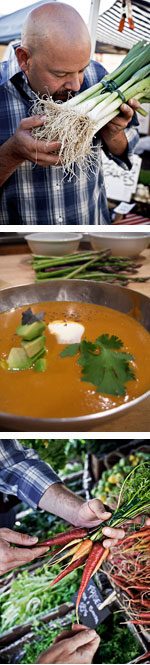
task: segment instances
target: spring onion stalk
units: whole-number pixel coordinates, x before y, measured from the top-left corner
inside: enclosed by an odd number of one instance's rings
[[[92,169],[97,158],[95,149],[93,145],[93,136],[119,114],[121,103],[126,102],[133,97],[139,101],[145,102],[150,100],[150,44],[143,41],[135,45],[127,55],[119,67],[112,73],[107,75],[99,82],[66,102],[60,104],[56,104],[51,97],[43,98],[37,97],[33,106],[33,113],[43,114],[47,117],[44,125],[33,130],[33,135],[38,139],[51,141],[58,140],[61,144],[59,155],[61,159],[63,168],[72,175],[74,174],[74,164],[83,169],[86,167]],[[143,108],[140,113],[145,114]]]

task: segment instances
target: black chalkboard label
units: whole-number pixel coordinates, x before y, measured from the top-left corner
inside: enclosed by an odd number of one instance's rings
[[[92,579],[88,584],[85,591],[82,596],[79,607],[79,618],[81,623],[89,627],[94,629],[107,618],[110,614],[110,610],[106,607],[101,610],[99,608],[100,604],[102,603],[104,599],[101,593]],[[76,601],[77,595],[75,593],[73,600]]]

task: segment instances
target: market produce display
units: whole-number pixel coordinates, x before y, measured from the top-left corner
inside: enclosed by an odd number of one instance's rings
[[[139,463],[145,460],[149,461],[149,454],[141,451],[136,451],[126,456],[122,456],[111,468],[103,471],[100,479],[97,483],[92,490],[92,496],[99,499],[115,510],[118,500],[118,494],[120,490],[122,483],[126,477],[135,466]]]
[[[122,663],[128,663],[142,654],[142,647],[141,645],[129,630],[129,629],[124,623],[124,617],[120,614],[114,613],[109,619],[97,627],[97,632],[101,639],[99,648],[94,658],[94,663],[107,663],[111,664]],[[49,647],[60,632],[60,626],[50,629],[43,623],[41,621],[35,633],[35,638],[33,642],[25,645],[24,655],[20,662],[25,663],[35,663],[40,653]],[[70,624],[66,628],[71,628]]]
[[[118,283],[123,286],[127,286],[129,281],[132,282],[141,282],[148,281],[150,277],[138,277],[137,274],[141,264],[127,257],[119,257],[111,256],[111,250],[105,250],[98,251],[89,250],[86,252],[84,251],[57,257],[37,256],[38,255],[33,256],[32,264],[37,281],[59,279],[88,279],[101,282]]]
[[[34,570],[34,575],[30,569],[19,572],[16,578],[12,580],[11,587],[8,592],[4,589],[0,596],[1,620],[1,634],[12,627],[28,622],[32,620],[33,624],[41,619],[42,615],[63,603],[71,602],[80,580],[80,574],[78,570],[75,570],[70,580],[70,583],[67,591],[65,579],[61,581],[58,591],[50,593],[50,584],[54,578],[58,571],[58,566],[55,566],[54,571],[50,570],[47,565],[45,565]]]
[[[117,509],[113,513],[111,519],[117,520],[131,514],[138,510],[138,523],[123,522],[126,534],[125,538],[116,546],[111,549],[112,558],[107,558],[107,550],[103,548],[102,541],[104,537],[101,533],[102,525],[97,529],[91,530],[74,528],[64,529],[64,522],[47,513],[30,509],[18,520],[15,528],[39,536],[39,544],[42,537],[48,543],[52,554],[47,553],[45,558],[28,565],[24,570],[19,569],[1,579],[0,608],[1,621],[0,658],[3,662],[9,663],[11,659],[15,663],[16,653],[20,663],[35,663],[40,653],[49,647],[64,627],[71,628],[71,623],[75,621],[75,593],[79,592],[78,603],[89,578],[99,567],[94,580],[97,587],[103,589],[106,599],[105,590],[114,587],[117,592],[117,601],[110,607],[111,613],[96,629],[101,638],[101,643],[95,658],[96,663],[128,663],[140,656],[143,658],[143,645],[138,640],[141,629],[149,630],[149,599],[148,595],[149,573],[149,556],[148,551],[150,536],[150,528],[146,526],[144,514],[149,512],[150,498],[150,491],[148,475],[149,467],[149,455],[139,450],[136,442],[134,451],[131,443],[131,454],[123,458],[120,467],[121,480],[118,489],[123,485]],[[83,473],[83,466],[87,467],[86,449],[94,450],[94,445],[98,445],[98,440],[73,439],[62,440],[62,452],[60,448],[60,440],[55,439],[56,447],[53,439],[20,440],[27,447],[33,447],[37,452],[39,445],[40,456],[55,467],[56,472],[68,475],[67,483],[71,489],[70,478],[78,463]],[[134,623],[135,633],[130,633],[128,621]],[[70,564],[72,571],[69,576],[69,585],[66,579]],[[103,562],[99,570],[100,557],[104,555]],[[86,478],[80,482],[80,495],[82,484],[86,483]],[[112,442],[108,442],[108,450],[112,449]],[[103,443],[99,442],[99,449],[103,451]],[[70,464],[66,463],[69,451]],[[20,634],[24,635],[23,642],[20,641]],[[12,648],[6,646],[3,653],[3,646],[9,644]],[[113,466],[109,473],[114,474]],[[66,610],[61,611],[66,603]],[[105,442],[105,459],[107,447]],[[52,568],[49,559],[53,560]],[[55,559],[59,560],[54,564]]]
[[[92,169],[92,159],[96,159],[94,149],[92,145],[92,140],[96,133],[110,121],[118,115],[121,104],[134,97],[135,99],[146,102],[150,100],[150,45],[144,41],[140,41],[130,50],[123,60],[121,64],[113,73],[105,75],[101,81],[68,101],[61,104],[57,104],[49,97],[36,100],[32,110],[33,113],[45,115],[46,119],[45,124],[39,128],[33,129],[33,135],[39,139],[53,141],[58,141],[62,144],[59,152],[64,170],[70,173],[70,178],[75,172],[74,166],[75,162],[82,170],[86,166]]]
[[[102,564],[107,558],[109,554],[109,550],[104,548],[102,544],[103,538],[102,528],[105,524],[104,522],[98,529],[93,529],[92,534],[85,529],[84,534],[82,530],[73,529],[63,535],[57,536],[57,541],[54,539],[47,540],[46,544],[52,546],[59,546],[63,544],[64,546],[53,554],[49,561],[49,565],[51,566],[67,559],[68,561],[67,565],[49,585],[53,586],[76,568],[81,567],[85,561],[83,573],[76,603],[77,619],[79,605],[82,595],[91,577],[100,569]],[[144,461],[136,466],[128,475],[124,481],[119,494],[118,504],[116,509],[106,525],[115,527],[124,525],[128,521],[149,511],[150,507],[150,461]]]

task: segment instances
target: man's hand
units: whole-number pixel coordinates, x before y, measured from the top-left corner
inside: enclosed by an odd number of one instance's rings
[[[0,531],[0,576],[15,568],[23,565],[28,563],[33,560],[37,557],[41,556],[46,553],[50,549],[47,547],[34,547],[33,551],[28,548],[32,546],[38,541],[38,538],[34,538],[25,534],[16,532],[8,528],[1,528]],[[20,545],[20,548],[16,547],[11,547],[10,543]]]
[[[86,627],[82,625],[78,626],[73,624],[71,631],[63,631],[61,635],[57,637],[52,646],[40,656],[37,662],[46,664],[56,663],[79,664],[88,664],[92,663],[94,655],[98,648],[100,640],[99,636],[96,634],[95,630],[91,630]]]
[[[128,144],[126,136],[123,130],[127,129],[128,125],[131,121],[135,111],[137,111],[141,104],[135,99],[130,99],[127,104],[123,103],[120,107],[120,111],[121,113],[112,120],[106,124],[104,128],[102,128],[100,134],[102,138],[106,144],[110,152],[117,155],[121,155],[126,149]]]
[[[84,527],[88,528],[99,527],[102,522],[107,520],[111,517],[111,513],[106,510],[102,502],[97,499],[93,499],[86,502],[80,497],[78,496],[61,483],[55,483],[49,487],[41,498],[39,503],[39,507],[44,510],[48,511],[62,518],[71,524],[76,527]],[[114,539],[117,540],[124,537],[125,534],[123,529],[116,529],[106,526],[103,530],[103,534],[107,536],[111,541],[111,546],[114,545]],[[110,540],[104,540],[104,545],[106,548],[110,546]]]
[[[96,527],[100,526],[101,522],[106,521],[111,518],[111,513],[106,510],[102,502],[98,499],[94,499],[84,502],[78,510],[78,515],[77,526],[83,526],[89,528]],[[107,526],[102,529],[103,534],[108,537],[108,538],[103,541],[103,545],[106,549],[116,544],[118,540],[124,537],[125,533],[122,528],[114,528]]]
[[[12,156],[20,161],[28,160],[39,165],[44,167],[49,166],[54,166],[62,164],[59,158],[59,152],[61,144],[58,142],[52,142],[43,140],[39,140],[33,137],[31,133],[33,128],[42,126],[44,124],[45,116],[40,116],[36,115],[28,118],[22,119],[15,133],[11,138],[11,142]]]
[[[140,106],[140,104],[137,100],[133,99],[129,99],[128,103],[123,103],[120,107],[121,114],[120,114],[106,125],[108,131],[114,136],[121,130],[122,130],[126,129],[128,125],[131,121],[135,111],[137,111]]]

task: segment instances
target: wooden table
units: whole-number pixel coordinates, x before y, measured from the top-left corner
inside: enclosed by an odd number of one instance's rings
[[[34,272],[31,265],[31,256],[26,254],[14,254],[16,255],[0,256],[0,289],[33,283],[34,281]],[[116,418],[110,423],[104,424],[91,431],[98,432],[150,432],[150,399],[149,397],[136,407],[134,407],[125,414]],[[145,250],[136,261],[142,265],[138,270],[139,276],[150,277],[150,250]],[[127,288],[130,288],[143,294],[150,297],[150,281],[143,283],[134,283],[130,282]]]

